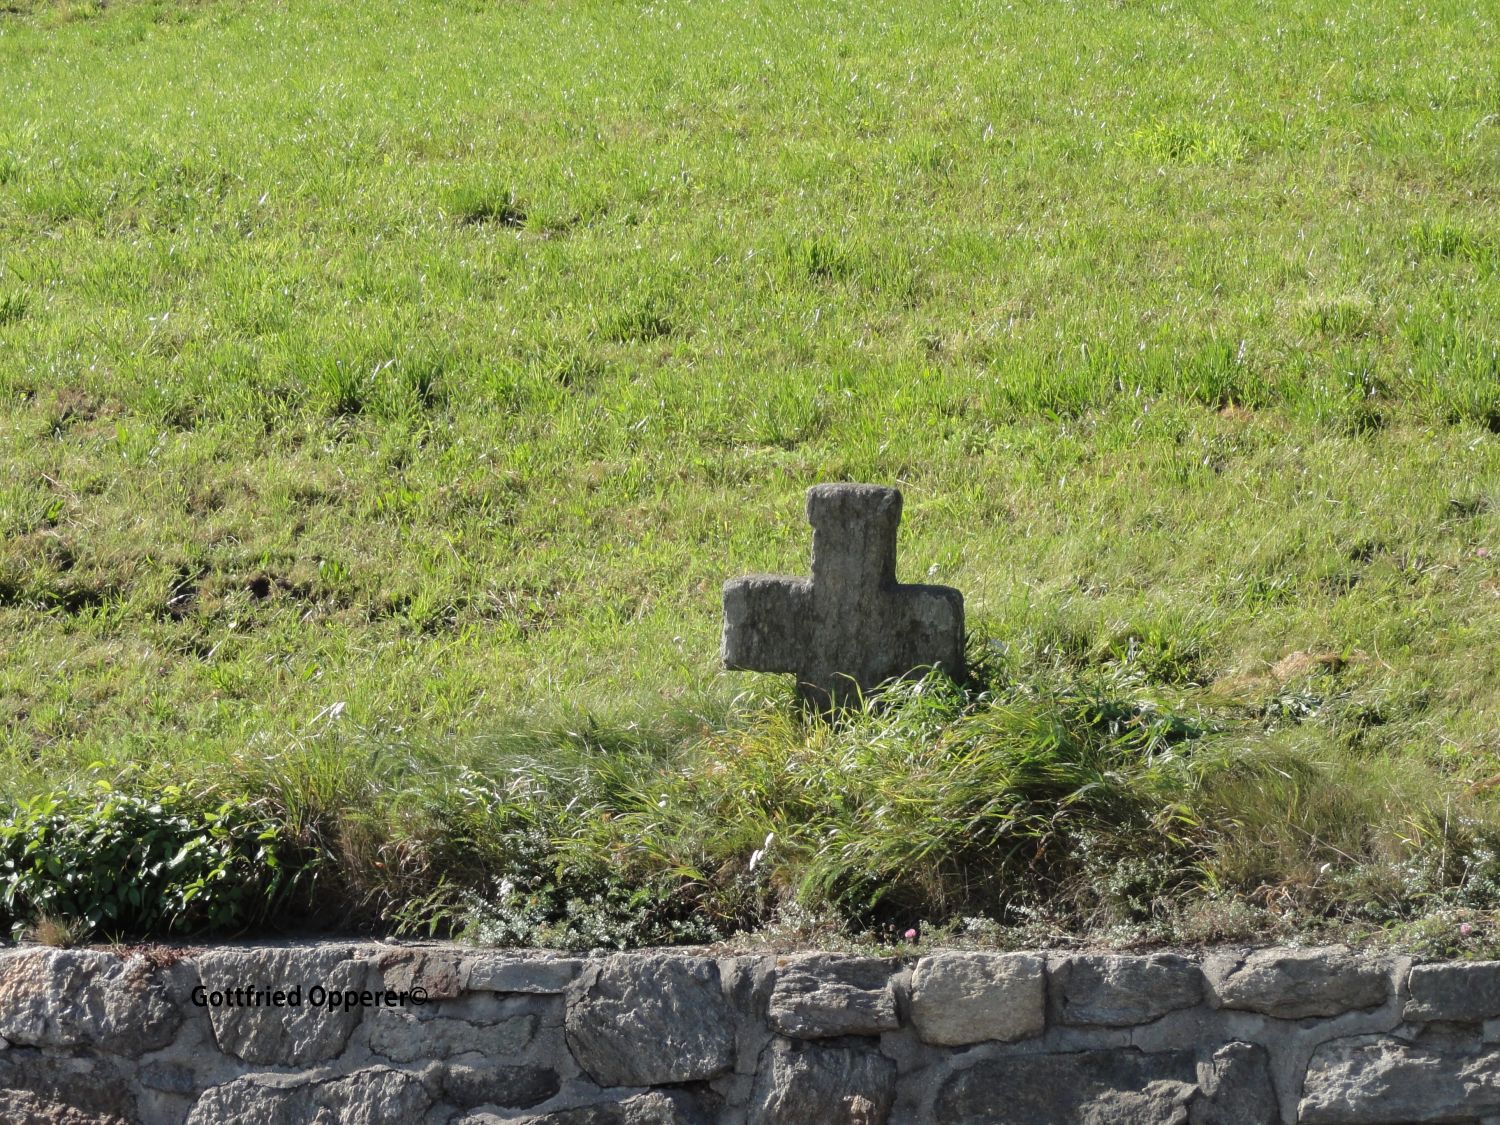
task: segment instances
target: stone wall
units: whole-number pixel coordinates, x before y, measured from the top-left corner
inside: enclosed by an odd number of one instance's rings
[[[1333,950],[1218,950],[1199,956],[941,952],[906,960],[817,954],[712,956],[669,951],[592,957],[480,952],[447,946],[318,944],[136,952],[23,949],[0,952],[0,1122],[284,1125],[407,1122],[554,1125],[686,1125],[693,1122],[878,1123],[1312,1123],[1500,1122],[1500,962],[1433,964]]]

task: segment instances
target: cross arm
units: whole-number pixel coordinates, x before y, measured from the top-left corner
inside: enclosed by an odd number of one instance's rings
[[[724,625],[721,653],[725,669],[770,672],[801,672],[812,611],[812,584],[808,580],[774,576],[754,575],[727,581],[724,587]]]
[[[892,614],[890,629],[891,674],[900,674],[903,669],[930,665],[940,667],[952,677],[962,676],[964,668],[964,613],[962,593],[957,589],[940,585],[902,584],[895,588],[895,601],[901,608]]]

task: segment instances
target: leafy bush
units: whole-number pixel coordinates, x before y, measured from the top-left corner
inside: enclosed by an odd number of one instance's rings
[[[726,935],[711,919],[694,915],[694,903],[681,895],[682,887],[662,876],[635,887],[603,870],[587,871],[568,869],[550,876],[534,876],[522,882],[507,878],[498,881],[491,895],[471,895],[465,937],[480,944],[511,947],[536,946],[574,950],[601,948],[625,949],[649,946],[713,942]]]
[[[576,950],[706,942],[725,936],[713,918],[702,914],[693,881],[676,872],[622,867],[606,855],[573,846],[580,819],[623,801],[623,775],[641,763],[626,751],[583,759],[574,770],[563,764],[533,761],[514,772],[506,785],[492,786],[470,773],[456,786],[445,817],[453,840],[465,840],[475,854],[484,854],[486,878],[462,897],[463,936],[485,945],[550,947]],[[592,807],[574,799],[587,796],[601,803]]]
[[[101,794],[53,793],[20,802],[0,824],[0,923],[17,937],[41,919],[65,919],[84,934],[111,936],[183,935],[207,931],[234,931],[261,923],[294,898],[308,869],[286,830],[241,797],[211,807],[170,787],[150,798],[105,791]]]

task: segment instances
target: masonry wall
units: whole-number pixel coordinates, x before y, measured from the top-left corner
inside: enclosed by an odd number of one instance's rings
[[[317,945],[116,952],[31,949],[0,951],[0,1122],[299,1125],[307,1122],[580,1125],[981,1123],[1293,1123],[1500,1122],[1500,962],[1429,964],[1332,950],[1223,950],[1198,957],[945,952],[908,960],[822,955],[711,956],[664,952],[588,957],[476,952],[448,946]]]

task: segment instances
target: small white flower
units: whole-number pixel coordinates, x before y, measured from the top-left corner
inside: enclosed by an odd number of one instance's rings
[[[766,837],[761,848],[753,852],[749,861],[748,870],[753,872],[756,867],[766,854],[775,838],[775,832],[770,832]]]

